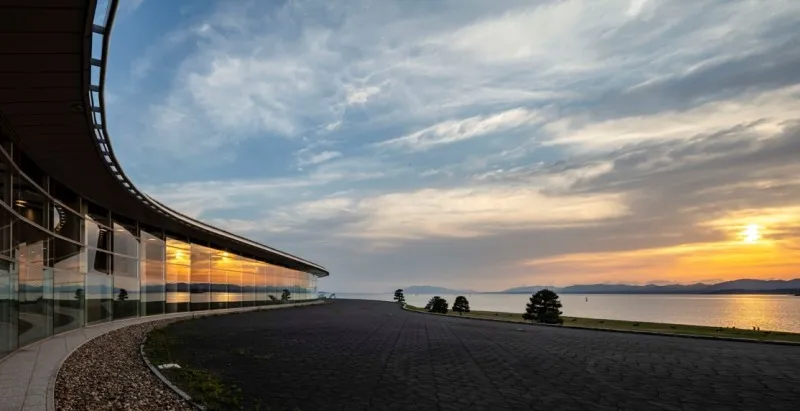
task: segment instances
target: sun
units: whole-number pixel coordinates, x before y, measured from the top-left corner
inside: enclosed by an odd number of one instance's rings
[[[742,233],[743,241],[746,243],[755,243],[759,241],[762,237],[761,232],[761,227],[756,224],[749,224]]]

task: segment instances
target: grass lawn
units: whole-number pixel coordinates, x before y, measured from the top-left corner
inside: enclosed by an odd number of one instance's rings
[[[627,321],[572,317],[564,317],[563,327],[583,327],[601,329],[653,332],[718,337],[743,338],[765,341],[781,341],[800,342],[800,334],[772,331],[718,327],[701,326],[661,323]],[[469,313],[464,313],[461,317],[491,319],[528,323],[522,317],[522,313],[493,312],[489,311],[473,311]],[[423,308],[406,305],[409,310],[425,312]],[[447,315],[458,317],[458,313],[449,311]]]

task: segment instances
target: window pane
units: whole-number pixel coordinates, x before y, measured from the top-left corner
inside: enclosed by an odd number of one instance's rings
[[[165,241],[158,237],[142,230],[141,235],[140,257],[141,271],[141,297],[142,315],[151,315],[164,313],[165,298]]]
[[[64,207],[55,203],[51,210],[52,216],[50,224],[51,225],[50,229],[57,234],[66,238],[84,244],[83,232],[84,226],[83,218]]]
[[[30,221],[45,228],[46,224],[46,213],[49,201],[39,188],[36,187],[20,175],[12,171],[12,205],[15,211]]]
[[[218,259],[222,257],[217,255],[218,251],[212,249],[210,280],[211,284],[210,288],[212,295],[211,309],[217,309],[226,308],[227,306],[228,297],[227,274],[225,270],[221,268]]]
[[[80,211],[80,197],[74,192],[57,181],[51,178],[49,184],[50,194],[57,200],[64,204],[71,209],[77,212]]]
[[[166,250],[166,306],[167,312],[183,312],[189,310],[190,295],[189,291],[191,254],[191,250],[189,244],[168,238]]]
[[[122,224],[115,221],[113,224],[113,252],[119,254],[123,254],[128,256],[137,257],[139,249],[139,241],[135,234],[136,232],[135,227],[132,227],[128,224]]]
[[[84,324],[84,300],[85,274],[75,271],[68,271],[54,270],[54,310],[53,321],[54,333],[59,333],[80,327]]]
[[[191,244],[191,278],[190,293],[191,311],[197,311],[210,309],[211,297],[211,258],[212,250],[203,246]]]
[[[12,245],[12,226],[17,219],[13,214],[0,204],[0,255],[10,258],[15,258],[15,251]]]
[[[241,307],[242,296],[241,277],[242,279],[241,272],[235,271],[225,271],[227,280],[227,308],[234,308]]]
[[[90,247],[105,251],[110,251],[110,233],[108,228],[100,224],[87,214],[85,221],[85,228],[86,244]]]
[[[138,315],[140,285],[138,275],[138,269],[139,261],[135,258],[120,256],[116,254],[112,256],[113,264],[114,299],[113,306],[113,313],[115,319],[131,317]]]
[[[87,323],[95,323],[110,320],[111,316],[113,293],[113,280],[112,276],[93,270],[86,274],[86,288],[84,292],[85,296],[86,320]]]
[[[241,282],[242,290],[242,306],[247,307],[255,305],[256,293],[255,285],[257,273],[257,266],[254,260],[243,258],[241,263],[242,273],[242,278]]]
[[[111,261],[108,253],[103,251],[90,248],[86,248],[87,264],[88,272],[92,273],[109,275],[112,273],[111,266]]]
[[[17,326],[18,322],[17,303],[17,279],[16,264],[5,260],[0,260],[0,357],[16,349],[17,345]]]
[[[6,161],[0,152],[0,201],[6,204],[11,205],[11,201],[10,194],[11,193],[10,186],[11,173],[9,169],[9,165],[4,161]]]
[[[268,264],[267,267],[267,287],[266,285],[268,302],[272,303],[276,303],[280,300],[281,292],[279,277],[279,272],[278,267],[274,265]]]
[[[42,264],[19,264],[19,284],[18,295],[19,303],[18,334],[19,346],[23,346],[49,336],[52,329],[51,317],[52,291],[52,270],[43,268]]]
[[[108,210],[93,203],[86,201],[83,203],[86,204],[86,217],[105,227],[111,227],[111,223],[109,214]]]
[[[268,298],[267,295],[266,280],[267,282],[267,264],[262,262],[256,262],[256,272],[254,280],[255,280],[256,296],[257,305],[262,305],[266,304]]]
[[[27,263],[31,264],[36,263],[41,264],[44,260],[45,241],[49,241],[50,236],[43,230],[24,220],[20,220],[12,216],[12,257],[22,263]]]
[[[86,258],[85,247],[56,237],[51,237],[47,252],[48,261],[46,265],[62,271],[81,272],[86,272],[87,263]]]

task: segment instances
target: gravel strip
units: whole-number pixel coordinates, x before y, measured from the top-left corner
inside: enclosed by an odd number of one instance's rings
[[[148,332],[152,329],[162,327],[177,320],[172,319],[135,325],[113,331],[89,341],[69,356],[62,366],[56,381],[55,393],[56,409],[66,411],[75,410],[193,410],[187,403],[152,374],[140,357],[139,346]]]

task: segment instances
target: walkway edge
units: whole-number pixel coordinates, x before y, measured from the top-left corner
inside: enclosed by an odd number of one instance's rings
[[[548,324],[521,322],[502,319],[498,319],[474,317],[453,316],[449,315],[424,311],[412,310],[403,305],[403,310],[420,314],[424,314],[442,316],[450,318],[456,318],[472,320],[499,322],[521,325],[545,327],[554,327],[562,329],[572,329],[597,331],[658,336],[724,341],[765,344],[779,345],[800,347],[800,343],[791,341],[763,340],[729,337],[721,337],[672,333],[664,333],[652,331],[645,331],[623,330],[604,328],[598,328],[579,326],[568,326]]]

